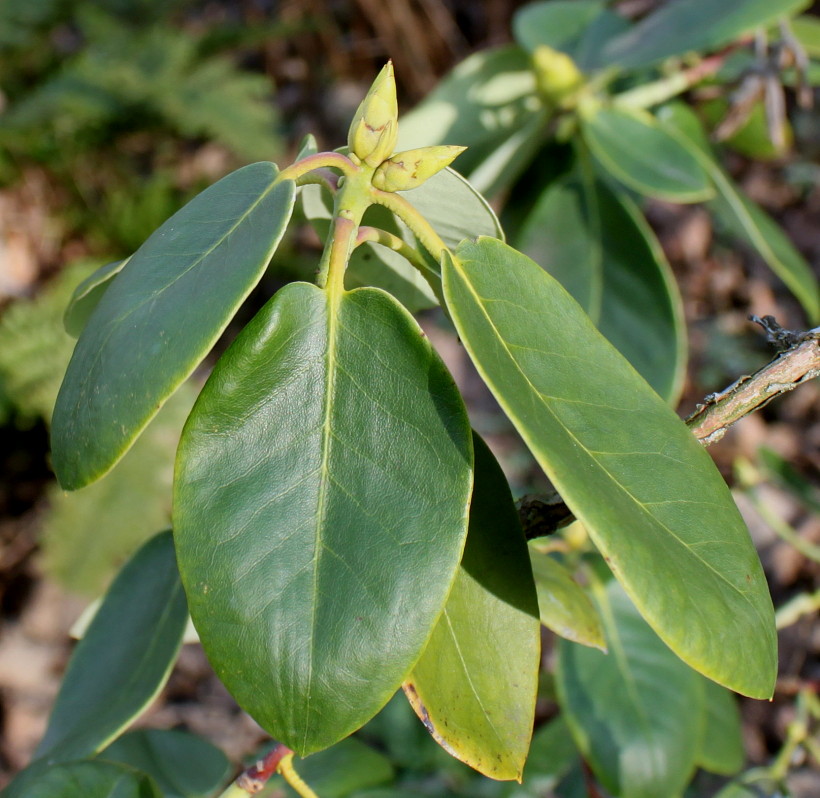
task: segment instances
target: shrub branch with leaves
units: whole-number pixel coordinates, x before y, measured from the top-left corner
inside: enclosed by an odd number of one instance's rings
[[[156,694],[167,676],[182,638],[187,607],[211,665],[240,705],[279,743],[302,757],[338,744],[376,715],[399,688],[433,737],[446,751],[494,780],[521,780],[531,740],[540,661],[540,621],[561,636],[555,687],[565,717],[538,732],[532,746],[571,733],[564,774],[580,754],[609,793],[624,797],[681,795],[696,766],[724,774],[738,770],[737,721],[727,688],[759,699],[772,697],[777,667],[774,613],[760,562],[728,489],[702,445],[668,405],[679,385],[676,302],[662,268],[645,271],[651,296],[663,296],[676,362],[659,376],[663,399],[599,329],[605,314],[600,273],[581,305],[550,272],[508,244],[488,203],[448,165],[463,149],[452,145],[396,147],[399,120],[391,65],[380,73],[351,123],[347,149],[319,153],[309,138],[292,167],[257,162],[222,178],[170,218],[121,267],[111,268],[79,286],[66,317],[80,335],[53,413],[53,466],[63,488],[75,491],[103,477],[123,456],[159,409],[201,363],[267,267],[300,198],[307,218],[327,237],[315,283],[289,282],[268,301],[218,360],[187,419],[179,444],[174,479],[173,531],[149,540],[118,576],[74,656],[35,762],[6,791],[7,796],[67,796],[82,781],[89,796],[172,794],[112,750],[115,739]],[[626,265],[612,221],[656,265],[661,263],[632,201],[600,171],[602,164],[635,189],[688,201],[713,196],[720,169],[652,115],[610,107],[589,95],[572,124],[582,131],[573,173],[551,186],[537,213],[574,207],[600,234],[596,258],[615,249],[616,273]],[[478,371],[579,524],[561,556],[526,544],[509,486],[496,460],[471,426],[459,390],[410,312],[439,301]],[[597,33],[626,68],[647,67],[676,52],[653,50],[651,32],[678,19],[663,9],[626,33],[599,2],[550,3],[531,11],[569,14],[572,41]],[[586,78],[552,41],[533,63],[549,63],[550,105],[535,115],[538,124],[602,78]],[[733,12],[681,47],[723,46],[745,25],[765,24],[771,16],[760,3],[732,3]],[[493,158],[480,143],[471,168],[480,173]],[[664,156],[648,168],[636,158],[643,145]],[[218,767],[197,793],[214,792],[225,774]],[[507,161],[496,174],[510,184],[517,170]],[[253,791],[239,781],[223,794],[234,796]],[[598,309],[598,328],[587,313],[591,301]],[[117,660],[96,661],[105,646]]]

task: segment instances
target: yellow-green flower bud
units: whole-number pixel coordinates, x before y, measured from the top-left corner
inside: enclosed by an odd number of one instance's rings
[[[349,129],[348,142],[350,152],[369,166],[376,167],[393,153],[398,135],[398,108],[392,62],[388,62],[378,75],[356,113]]]
[[[459,155],[464,151],[467,147],[444,145],[409,150],[394,155],[379,166],[373,175],[372,184],[378,189],[390,192],[409,190],[415,188],[446,167]]]
[[[539,45],[534,51],[532,56],[537,85],[540,93],[548,102],[559,105],[576,92],[584,83],[584,77],[570,56],[545,45]]]

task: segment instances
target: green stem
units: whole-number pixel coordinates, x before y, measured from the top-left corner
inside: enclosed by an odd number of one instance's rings
[[[337,168],[346,176],[351,177],[362,171],[351,160],[341,153],[331,152],[320,152],[306,157],[279,172],[277,180],[297,180],[308,173],[323,167]]]
[[[417,238],[422,246],[430,253],[438,264],[441,260],[441,255],[445,250],[449,251],[447,246],[426,219],[405,199],[397,194],[374,189],[372,189],[371,194],[373,201],[391,211],[406,224]]]
[[[396,252],[406,259],[424,278],[437,298],[442,308],[446,308],[443,298],[440,278],[430,267],[427,262],[416,249],[412,247],[399,237],[380,229],[367,226],[359,227],[355,245],[357,247],[366,242],[377,243]]]
[[[230,786],[222,793],[220,794],[219,798],[247,798],[251,794],[234,782],[232,782]]]
[[[302,798],[319,798],[317,794],[304,782],[295,770],[292,763],[293,757],[292,753],[283,758],[279,765],[279,772],[287,782],[292,789]]]
[[[357,169],[357,172],[345,181],[335,198],[332,221],[320,263],[317,285],[322,288],[327,288],[335,293],[344,290],[344,275],[350,255],[355,245],[359,224],[366,209],[371,204],[369,186],[372,170]]]
[[[794,718],[788,726],[786,741],[769,769],[770,776],[775,780],[780,781],[784,780],[787,775],[796,750],[808,738],[809,726],[809,712],[805,695],[801,693],[796,702],[796,713]]]

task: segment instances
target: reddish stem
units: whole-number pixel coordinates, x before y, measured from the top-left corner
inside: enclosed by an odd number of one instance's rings
[[[264,788],[267,782],[276,772],[282,759],[293,751],[283,744],[276,744],[272,750],[254,764],[242,772],[236,779],[236,785],[250,794],[256,794]]]

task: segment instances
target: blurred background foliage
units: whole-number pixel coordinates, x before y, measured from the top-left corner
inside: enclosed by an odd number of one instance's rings
[[[305,133],[316,133],[321,148],[343,144],[348,121],[370,80],[388,57],[394,59],[403,113],[427,97],[452,68],[474,53],[511,43],[517,0],[390,0],[164,0],[3,0],[0,4],[0,531],[0,649],[3,738],[0,774],[19,769],[39,736],[65,653],[64,628],[37,621],[68,599],[43,587],[43,574],[66,591],[93,599],[138,544],[167,523],[175,441],[197,389],[181,391],[112,474],[93,488],[69,496],[55,486],[48,467],[47,432],[51,408],[74,343],[62,327],[62,314],[73,287],[103,263],[127,257],[157,226],[194,194],[232,169],[251,160],[289,161]],[[814,795],[820,785],[802,748],[789,742],[820,679],[817,627],[818,587],[820,423],[816,388],[809,385],[744,423],[713,451],[730,482],[759,546],[779,612],[782,674],[774,706],[744,703],[745,759],[756,766],[794,756],[786,765],[794,795]],[[747,313],[774,314],[788,327],[806,324],[797,303],[764,266],[764,256],[739,248],[700,206],[649,200],[640,203],[680,288],[690,353],[680,411],[770,359],[762,338],[746,325]],[[523,786],[492,784],[443,753],[403,703],[394,701],[350,744],[309,760],[301,768],[323,797],[400,798],[411,795],[527,798],[594,795],[564,721],[555,717],[554,640],[545,636],[545,671],[539,703],[538,728]],[[774,217],[816,274],[820,254],[820,126],[817,111],[799,106],[792,76],[784,77],[782,141],[775,147],[761,96],[747,87],[749,114],[727,123],[741,99],[751,56],[748,48],[725,63],[719,80],[735,94],[704,90],[695,98],[702,119],[713,132],[723,124],[719,157],[725,171]],[[197,654],[188,650],[150,723],[202,732],[238,761],[260,743],[258,730],[238,713]],[[428,310],[421,321],[452,366],[479,431],[489,438],[518,494],[540,488],[541,475],[465,361],[440,315]],[[307,227],[291,235],[238,321],[245,322],[263,298],[289,277],[310,275],[319,239]],[[525,162],[505,215],[514,230],[555,172],[555,158]],[[793,29],[809,56],[820,59],[820,20],[806,16]],[[610,4],[629,17],[637,18],[662,4],[659,0],[624,0]],[[688,795],[712,795],[721,781],[701,771]],[[468,171],[484,154],[478,146],[463,164]],[[29,669],[29,681],[15,681],[14,667]],[[264,795],[289,795],[278,781]],[[809,67],[812,88],[820,69]]]

